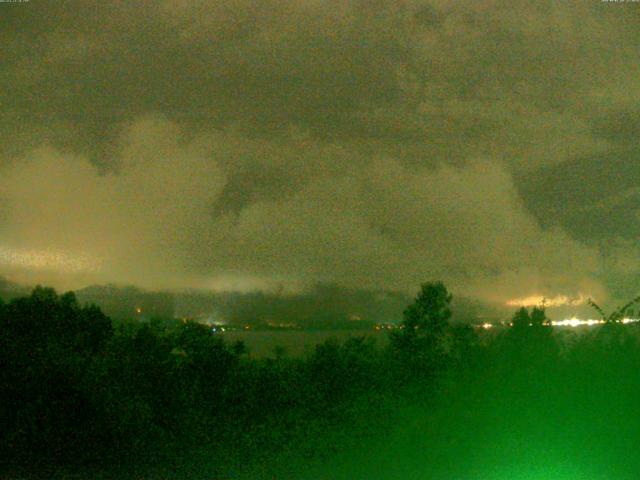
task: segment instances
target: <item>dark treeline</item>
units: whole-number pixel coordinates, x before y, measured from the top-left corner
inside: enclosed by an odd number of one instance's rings
[[[640,344],[636,326],[612,322],[579,335],[551,329],[542,308],[519,310],[514,316],[512,329],[480,334],[470,326],[449,325],[451,296],[440,282],[423,285],[414,302],[404,310],[403,328],[394,330],[384,348],[363,337],[325,341],[306,357],[288,357],[283,349],[276,349],[271,358],[252,358],[242,343],[228,344],[207,327],[193,322],[112,323],[96,306],[80,306],[73,293],[59,295],[52,289],[38,287],[29,295],[0,304],[0,474],[14,477],[140,478],[355,479],[428,478],[633,478],[640,469],[640,456],[634,446],[640,443]]]

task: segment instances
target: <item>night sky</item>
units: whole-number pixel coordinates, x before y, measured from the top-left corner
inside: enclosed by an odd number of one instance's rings
[[[319,282],[354,289],[382,289],[412,294],[424,280],[440,279],[457,295],[500,304],[528,297],[578,303],[591,296],[606,305],[638,294],[640,280],[640,3],[589,1],[462,1],[168,0],[157,1],[34,0],[0,5],[0,277],[73,289],[96,283],[130,284],[149,289],[197,288],[218,291],[304,292]]]

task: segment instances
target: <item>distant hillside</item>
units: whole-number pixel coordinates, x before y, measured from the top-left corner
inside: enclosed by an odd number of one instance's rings
[[[131,286],[119,286],[108,284],[110,285],[94,285],[76,291],[77,298],[82,303],[95,303],[109,316],[114,319],[147,318],[157,317],[170,318],[174,316],[174,294],[167,292],[151,292]]]
[[[319,284],[303,294],[290,295],[264,292],[209,292],[205,291],[151,292],[132,287],[120,287],[112,285],[93,286],[77,291],[80,302],[96,303],[112,318],[155,317],[197,318],[214,322],[242,325],[295,324],[308,328],[339,328],[376,323],[396,323],[401,321],[403,311],[413,298],[401,293],[381,290],[350,289],[328,284]],[[453,297],[454,322],[477,322],[488,311],[486,305],[463,297]]]
[[[193,318],[214,322],[241,325],[271,325],[294,324],[304,328],[350,328],[360,326],[369,326],[375,323],[399,323],[402,319],[402,312],[412,300],[410,296],[396,292],[377,290],[351,289],[329,284],[318,284],[307,292],[293,295],[264,292],[230,292],[186,291],[173,292],[165,291],[150,291],[131,286],[109,285],[93,285],[75,291],[80,304],[96,304],[110,317],[117,320],[134,319],[148,320],[155,317],[166,318]],[[485,304],[462,297],[453,296],[453,322],[476,322],[486,318],[489,310]],[[0,278],[0,297],[7,299],[28,294],[32,288],[23,286]]]
[[[3,277],[0,277],[0,298],[7,300],[17,297],[23,296],[29,294],[32,289],[31,287],[25,286],[8,280]]]

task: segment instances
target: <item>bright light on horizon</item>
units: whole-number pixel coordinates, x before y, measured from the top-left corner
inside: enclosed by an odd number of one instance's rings
[[[573,317],[572,318],[560,320],[552,320],[549,325],[556,327],[570,327],[593,326],[605,324],[607,322],[602,319],[581,319]],[[625,324],[636,323],[640,322],[640,318],[622,318],[618,323]],[[478,324],[477,327],[487,330],[500,325],[489,323],[485,323],[481,324]],[[509,323],[505,325],[511,328],[512,324]]]
[[[607,322],[602,319],[589,319],[583,320],[573,317],[575,318],[561,320],[557,321],[552,321],[551,324],[553,326],[566,326],[570,327],[589,326],[604,324]],[[640,319],[634,318],[623,318],[618,322],[624,324],[635,323],[640,322]]]
[[[606,323],[602,320],[591,319],[583,320],[575,318],[570,319],[566,319],[557,321],[551,321],[551,326],[563,326],[572,327],[587,326],[591,326]]]

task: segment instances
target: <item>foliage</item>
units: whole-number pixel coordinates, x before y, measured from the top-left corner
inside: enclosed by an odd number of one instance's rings
[[[511,322],[514,329],[519,330],[529,327],[538,328],[550,325],[550,320],[547,318],[544,306],[534,306],[530,312],[526,307],[522,307],[515,312]]]
[[[605,323],[615,323],[620,322],[630,314],[632,307],[640,303],[640,297],[639,295],[625,304],[619,307],[611,313],[612,314],[607,315],[600,306],[591,299],[588,299],[588,304],[597,311],[601,318]]]
[[[424,283],[413,304],[405,310],[404,324],[383,348],[365,337],[326,340],[306,357],[292,357],[279,348],[269,358],[253,358],[242,343],[230,344],[206,326],[189,322],[124,323],[115,328],[96,306],[80,306],[72,293],[59,295],[51,289],[37,287],[30,296],[0,304],[0,456],[5,467],[20,468],[31,476],[49,477],[50,470],[92,468],[114,478],[397,478],[397,461],[422,461],[418,470],[431,478],[467,478],[464,472],[441,471],[442,465],[462,465],[486,444],[501,445],[492,435],[502,427],[512,435],[538,435],[532,445],[554,438],[553,422],[598,421],[602,410],[622,429],[628,423],[640,430],[640,421],[616,419],[621,406],[630,411],[640,393],[640,384],[635,373],[640,366],[640,338],[636,326],[601,328],[580,337],[563,336],[551,329],[543,307],[517,310],[511,329],[486,334],[467,325],[449,325],[451,296],[442,283]],[[366,474],[327,475],[327,466],[341,464]],[[557,440],[568,431],[559,427]],[[392,452],[377,456],[376,448]]]
[[[438,335],[444,331],[452,314],[450,307],[452,296],[448,291],[442,282],[431,282],[423,284],[413,303],[407,307],[403,313],[403,327],[408,332],[414,332]]]

